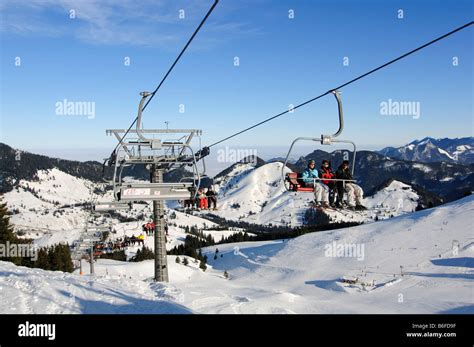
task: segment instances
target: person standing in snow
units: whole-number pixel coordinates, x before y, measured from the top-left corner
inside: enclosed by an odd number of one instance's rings
[[[354,199],[355,201],[355,209],[367,209],[362,205],[363,193],[362,188],[358,185],[352,182],[338,181],[337,184],[338,196],[338,200],[337,204],[339,208],[342,204],[344,191],[348,194],[348,202],[349,206],[354,207]],[[336,178],[346,180],[353,180],[351,172],[349,168],[349,160],[344,160],[336,172]]]
[[[315,160],[310,160],[306,169],[302,174],[302,179],[306,187],[313,187],[314,189],[315,202],[317,206],[329,207],[329,196],[327,187],[325,188],[323,184],[315,181],[319,179],[319,175],[318,171],[315,167]]]

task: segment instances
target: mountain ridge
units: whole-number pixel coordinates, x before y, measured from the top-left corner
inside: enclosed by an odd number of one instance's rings
[[[448,138],[440,138],[436,139],[431,137],[426,137],[420,140],[417,139],[404,146],[397,147],[386,147],[376,152],[395,159],[401,159],[413,161],[417,161],[426,163],[433,162],[446,162],[464,164],[466,165],[474,163],[474,137]]]

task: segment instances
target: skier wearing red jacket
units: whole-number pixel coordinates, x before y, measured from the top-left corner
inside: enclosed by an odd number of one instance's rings
[[[335,178],[335,174],[333,172],[331,167],[331,163],[327,160],[323,160],[322,163],[321,168],[319,171],[319,177],[323,179],[322,182],[326,185],[329,191],[329,202],[331,206],[334,206],[335,201],[334,200],[335,196],[334,191],[336,187],[335,181],[325,180],[324,179],[331,179]]]
[[[332,169],[329,161],[327,160],[323,160],[322,163],[321,169],[319,172],[320,178],[325,178],[330,179],[334,178],[335,174],[332,171]],[[323,180],[322,181],[323,183],[329,186],[331,184],[333,184],[333,181]]]

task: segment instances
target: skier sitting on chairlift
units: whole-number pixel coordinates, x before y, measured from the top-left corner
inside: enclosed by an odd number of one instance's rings
[[[338,181],[337,184],[338,195],[338,199],[337,206],[341,208],[342,204],[344,191],[347,193],[348,199],[348,205],[358,210],[365,210],[366,208],[362,205],[363,193],[362,188],[358,185],[352,182]],[[336,173],[336,178],[339,179],[349,180],[353,180],[351,172],[349,168],[349,160],[344,160],[337,170]]]
[[[215,207],[212,209],[216,210],[217,208],[217,200],[216,193],[213,189],[211,185],[207,190],[206,194],[208,201],[208,205],[209,209],[212,208],[212,205]]]
[[[306,187],[314,187],[315,202],[317,206],[329,207],[329,194],[327,186],[323,184],[316,181],[319,177],[318,171],[315,167],[315,161],[311,159],[308,163],[307,169],[302,173],[302,179]]]
[[[320,178],[323,178],[322,183],[328,188],[329,192],[329,202],[331,206],[334,206],[335,202],[336,193],[335,195],[336,186],[335,181],[325,180],[324,179],[324,178],[328,179],[332,179],[335,178],[335,174],[333,173],[330,161],[326,159],[322,161],[322,165],[320,170],[319,173]]]
[[[152,236],[154,233],[155,225],[153,221],[148,222],[150,223],[145,224],[145,227],[147,231],[147,236]]]
[[[205,193],[203,188],[200,188],[198,192],[199,205],[199,209],[207,209],[208,207],[208,203],[206,193]]]

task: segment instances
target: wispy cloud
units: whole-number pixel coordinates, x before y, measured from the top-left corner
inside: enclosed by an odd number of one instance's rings
[[[24,36],[51,37],[70,37],[90,44],[117,45],[167,45],[175,41],[182,40],[202,18],[210,5],[211,1],[199,1],[183,0],[179,1],[145,0],[138,1],[126,0],[4,0],[0,6],[0,14],[2,18],[0,28],[3,34],[7,33]],[[254,34],[259,31],[242,22],[225,21],[221,18],[212,18],[208,26],[209,31],[226,37],[240,35]],[[219,39],[210,37],[204,46],[215,44]],[[179,18],[180,10],[185,10],[185,19]],[[74,18],[69,18],[73,10]]]

